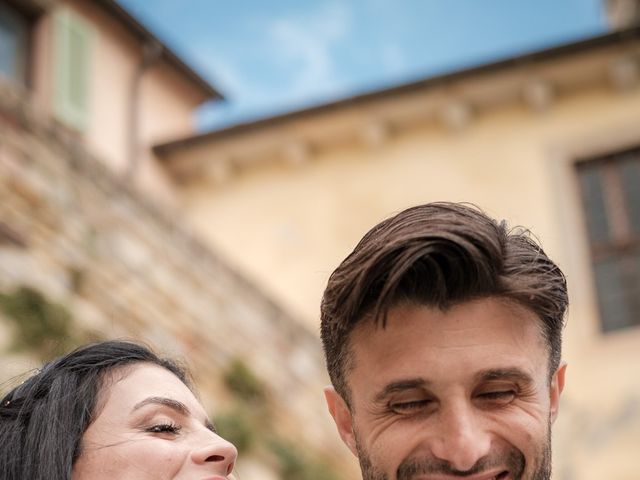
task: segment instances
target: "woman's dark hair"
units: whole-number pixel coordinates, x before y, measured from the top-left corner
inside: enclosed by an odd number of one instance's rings
[[[535,313],[540,320],[541,331],[548,345],[550,354],[549,365],[550,377],[559,365],[561,353],[561,334],[568,302],[566,281],[564,275],[525,229],[508,229],[505,222],[498,223],[475,206],[457,203],[439,202],[410,208],[382,222],[370,230],[330,277],[321,303],[321,333],[328,371],[332,382],[338,393],[349,403],[349,392],[345,376],[351,361],[349,339],[356,324],[365,318],[372,318],[384,327],[388,310],[404,301],[445,309],[462,302],[493,296],[511,300]]]
[[[81,347],[44,365],[37,373],[12,390],[0,400],[0,480],[28,480],[70,479],[73,465],[80,454],[82,436],[98,413],[98,399],[107,379],[105,374],[121,367],[142,362],[158,365],[173,373],[189,387],[190,383],[185,370],[172,361],[159,357],[149,349],[136,343],[121,341],[106,341]]]

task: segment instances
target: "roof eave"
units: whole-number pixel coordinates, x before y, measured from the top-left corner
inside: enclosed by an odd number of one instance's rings
[[[380,90],[369,92],[308,108],[238,124],[156,145],[152,149],[161,158],[181,148],[198,144],[208,141],[212,141],[258,130],[267,126],[282,124],[289,121],[361,104],[399,94],[404,94],[429,88],[481,74],[499,71],[513,67],[531,64],[542,61],[551,60],[570,54],[583,52],[593,48],[604,47],[612,45],[632,39],[640,38],[640,25],[625,30],[617,31],[579,41],[521,55],[498,61],[419,80]]]
[[[125,9],[114,0],[95,0],[95,4],[101,6],[103,10],[112,16],[121,23],[136,37],[144,42],[157,43],[162,47],[162,59],[176,70],[188,80],[203,96],[205,100],[223,100],[224,96],[189,66],[176,54],[152,33],[148,30],[139,22]]]

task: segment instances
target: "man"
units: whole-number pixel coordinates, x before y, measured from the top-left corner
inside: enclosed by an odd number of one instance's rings
[[[464,204],[434,203],[408,209],[371,229],[330,277],[321,306],[321,334],[332,386],[325,389],[327,403],[342,439],[359,460],[364,480],[454,479],[483,480],[549,480],[551,472],[550,428],[557,415],[566,367],[561,361],[561,336],[568,299],[564,275],[524,230],[508,230],[504,222],[499,224],[476,208]]]

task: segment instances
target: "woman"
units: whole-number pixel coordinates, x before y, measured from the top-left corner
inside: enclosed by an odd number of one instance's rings
[[[0,402],[0,480],[42,480],[56,479],[91,480],[196,479],[219,480],[230,478],[237,455],[235,447],[217,435],[203,408],[190,389],[186,372],[172,361],[158,357],[145,347],[130,342],[108,341],[80,348],[47,364],[36,374],[8,393]]]

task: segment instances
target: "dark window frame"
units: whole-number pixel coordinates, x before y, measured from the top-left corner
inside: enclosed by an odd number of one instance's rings
[[[0,0],[0,5],[7,8],[11,13],[20,17],[24,22],[26,33],[24,40],[23,51],[24,59],[23,72],[21,72],[23,76],[17,83],[28,89],[32,89],[34,84],[33,72],[34,70],[34,44],[35,46],[34,34],[36,25],[44,12],[30,6],[28,2],[24,2],[13,0]],[[10,81],[15,81],[15,79],[10,79]]]
[[[622,151],[597,157],[582,159],[576,162],[575,171],[580,193],[581,206],[585,221],[592,268],[600,316],[600,325],[603,332],[611,332],[640,326],[640,221],[638,217],[639,205],[632,205],[632,201],[640,195],[640,146]],[[638,177],[639,181],[631,186],[625,184],[623,168],[629,168],[629,172]]]

